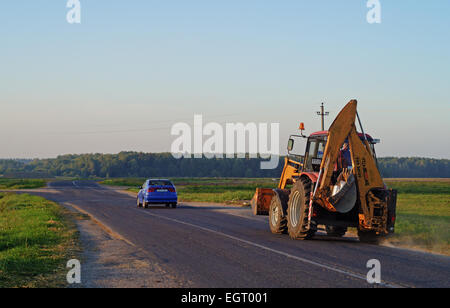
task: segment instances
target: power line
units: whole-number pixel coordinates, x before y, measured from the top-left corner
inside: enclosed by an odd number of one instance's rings
[[[87,131],[83,131],[61,132],[52,132],[49,134],[64,135],[87,135],[102,134],[125,133],[145,131],[151,131],[171,129],[172,125],[178,122],[187,121],[191,120],[193,118],[187,119],[189,118],[183,118],[185,119],[180,119],[164,121],[152,121],[151,124],[170,124],[170,126],[168,125],[153,127],[140,128],[120,129],[103,130]],[[212,119],[218,119],[226,117],[232,117],[237,116],[243,114],[236,114],[221,115],[205,116],[205,118]],[[115,125],[119,125],[117,122]]]
[[[326,130],[325,129],[325,116],[328,116],[329,114],[329,112],[325,112],[324,105],[324,103],[322,103],[321,106],[321,111],[319,111],[318,110],[317,115],[321,116],[321,123],[322,131]]]

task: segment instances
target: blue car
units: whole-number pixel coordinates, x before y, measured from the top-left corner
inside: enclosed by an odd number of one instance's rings
[[[177,208],[178,198],[176,189],[172,182],[168,180],[152,179],[148,179],[140,189],[137,198],[137,206],[140,207],[147,208],[151,204],[164,204],[168,207]]]

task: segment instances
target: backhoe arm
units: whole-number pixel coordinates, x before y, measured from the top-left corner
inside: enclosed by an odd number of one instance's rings
[[[357,101],[352,99],[347,105],[339,114],[329,129],[328,137],[320,170],[319,178],[314,191],[312,201],[317,203],[332,212],[344,212],[350,210],[359,199],[360,206],[359,223],[361,230],[372,230],[382,233],[386,233],[387,209],[388,195],[386,191],[374,157],[371,151],[370,146],[366,139],[363,144],[363,142],[358,135],[355,125]],[[337,160],[342,146],[346,140],[348,140],[353,168],[349,174],[344,169],[346,184],[339,193],[333,194],[334,183],[332,183],[332,178],[334,173]],[[346,198],[346,206],[343,206],[338,203]],[[348,196],[352,194],[355,195],[353,198]],[[353,204],[348,207],[349,202]]]
[[[327,193],[330,186],[335,164],[337,160],[341,146],[347,138],[354,126],[356,116],[357,100],[352,100],[339,114],[331,126],[329,130],[327,142],[324,153],[321,165],[321,172],[318,190],[318,195],[323,195]]]
[[[356,178],[360,203],[362,212],[359,216],[360,224],[360,229],[373,229],[380,232],[386,230],[387,218],[387,196],[383,193],[384,189],[384,183],[381,176],[367,141],[362,142],[357,133],[354,126],[349,136],[349,143],[353,167],[352,171]]]

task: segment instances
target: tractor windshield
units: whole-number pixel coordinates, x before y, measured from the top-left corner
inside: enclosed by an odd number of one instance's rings
[[[305,171],[310,171],[319,172],[327,140],[325,135],[324,137],[319,137],[309,138],[305,158]]]
[[[305,156],[305,160],[304,169],[305,172],[319,172],[325,149],[327,141],[327,136],[311,136],[308,140]],[[376,161],[375,146],[375,142],[369,139],[369,143],[373,156]],[[348,152],[348,156],[344,158],[347,160],[347,166],[351,168],[351,161],[350,152]],[[363,141],[363,137],[360,135],[361,141]],[[340,152],[345,154],[345,150]],[[347,145],[349,140],[346,140]]]

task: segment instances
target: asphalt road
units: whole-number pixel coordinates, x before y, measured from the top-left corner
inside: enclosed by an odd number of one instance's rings
[[[381,276],[384,287],[450,287],[450,258],[416,251],[363,244],[355,238],[331,239],[320,235],[309,241],[294,241],[285,235],[276,236],[269,232],[267,217],[253,217],[249,208],[227,207],[218,205],[192,204],[182,204],[176,209],[155,206],[145,210],[136,208],[136,198],[87,181],[63,182],[50,183],[49,188],[37,193],[48,199],[65,204],[73,204],[92,215],[100,222],[130,242],[148,252],[149,258],[156,258],[162,266],[191,282],[191,286],[200,287],[240,288],[245,287],[267,288],[274,287],[372,287],[366,280],[367,271],[366,264],[371,258],[381,261]]]

